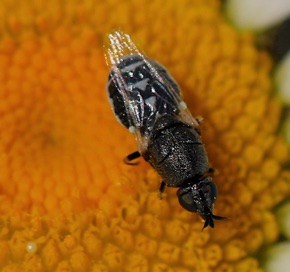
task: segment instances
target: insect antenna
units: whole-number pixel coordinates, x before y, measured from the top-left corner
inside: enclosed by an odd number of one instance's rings
[[[219,220],[227,220],[231,218],[229,218],[215,215],[211,213],[211,214],[208,215],[206,219],[203,227],[202,230],[208,226],[211,226],[209,227],[214,228],[214,220],[212,219]]]
[[[216,220],[228,220],[231,218],[225,217],[214,215],[212,214],[212,218]]]

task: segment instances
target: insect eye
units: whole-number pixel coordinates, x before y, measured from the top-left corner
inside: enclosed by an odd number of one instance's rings
[[[209,181],[208,187],[207,185],[209,191],[212,203],[214,203],[215,202],[218,195],[218,191],[216,183],[215,184],[212,180],[210,183]]]
[[[193,198],[190,192],[188,192],[184,194],[178,194],[178,197],[180,205],[187,210],[191,212],[197,212],[197,208],[196,203],[195,203]]]

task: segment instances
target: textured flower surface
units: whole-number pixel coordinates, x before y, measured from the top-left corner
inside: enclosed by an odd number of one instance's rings
[[[0,266],[2,271],[183,271],[262,271],[255,256],[261,247],[276,240],[279,234],[276,220],[271,210],[277,204],[289,196],[289,173],[284,166],[288,158],[287,147],[277,133],[281,112],[281,105],[273,99],[270,73],[272,64],[267,54],[256,50],[251,35],[238,33],[224,21],[219,1],[207,0],[174,1],[166,2],[157,0],[141,4],[138,0],[129,2],[84,0],[58,1],[30,1],[2,0],[0,4],[0,82],[0,189]],[[215,178],[219,188],[219,195],[215,209],[216,214],[231,217],[229,221],[217,222],[215,229],[207,229],[201,232],[202,224],[198,216],[185,211],[178,204],[174,189],[168,189],[164,200],[157,198],[160,178],[143,160],[139,166],[132,167],[122,164],[123,157],[137,148],[132,136],[116,122],[106,98],[105,87],[108,70],[105,64],[102,46],[105,34],[119,27],[129,34],[150,57],[164,64],[179,83],[191,112],[204,117],[202,136],[212,165],[220,172]]]

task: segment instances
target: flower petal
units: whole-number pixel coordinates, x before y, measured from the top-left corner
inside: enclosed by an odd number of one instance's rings
[[[274,78],[276,84],[279,97],[280,97],[285,104],[290,105],[290,52],[289,52],[281,63],[277,68]]]
[[[290,238],[290,201],[288,201],[288,202],[284,204],[277,210],[277,214],[278,220],[282,234],[286,236],[289,240]]]
[[[290,253],[290,242],[285,242],[275,245],[268,250],[266,260],[265,266],[265,270],[268,272],[282,272],[289,271],[290,263],[290,257],[289,259]]]
[[[229,0],[226,6],[226,10],[227,14],[230,19],[238,28],[243,29],[262,30],[268,28],[273,25],[281,22],[290,15],[290,4],[289,0],[233,0]]]

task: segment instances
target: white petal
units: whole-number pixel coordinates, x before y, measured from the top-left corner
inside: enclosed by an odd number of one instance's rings
[[[256,30],[263,30],[282,21],[290,15],[290,0],[228,0],[226,6],[226,11],[227,15],[233,23],[235,25],[239,28],[243,29]]]
[[[265,267],[264,267],[266,272],[289,272],[290,270],[290,242],[283,242],[273,246],[273,247],[268,250],[267,256],[265,262]]]
[[[289,239],[290,239],[290,201],[288,201],[280,207],[279,208],[276,213],[277,215],[279,226],[281,231],[283,235]]]
[[[289,146],[290,146],[290,113],[287,113],[285,117],[282,124],[282,132],[285,139]],[[288,234],[289,235],[290,229],[288,229]],[[288,227],[290,228],[290,226],[288,223]],[[290,240],[290,236],[287,236],[289,237]]]
[[[290,51],[285,57],[282,62],[277,68],[274,77],[275,83],[277,87],[278,95],[286,105],[290,105]]]

